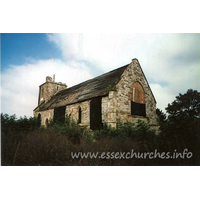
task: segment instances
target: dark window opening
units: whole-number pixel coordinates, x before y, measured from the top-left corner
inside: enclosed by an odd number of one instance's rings
[[[79,114],[78,123],[81,123],[82,114],[81,107],[79,107]]]
[[[39,112],[38,116],[38,120],[41,126],[41,114]]]
[[[90,102],[90,127],[92,130],[96,130],[101,128],[102,126],[102,115],[101,104],[102,100],[101,102],[101,97],[99,97],[92,99]]]
[[[146,117],[146,108],[145,104],[142,104],[131,101],[131,115],[135,115],[142,116]]]
[[[48,122],[48,117],[45,122],[47,126]]]
[[[66,106],[64,106],[62,107],[54,108],[54,122],[64,123],[65,121],[65,114]]]
[[[59,87],[57,85],[57,91]]]

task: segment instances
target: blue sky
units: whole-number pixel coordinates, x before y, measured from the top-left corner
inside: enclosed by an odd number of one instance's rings
[[[19,33],[17,34],[12,33],[8,34],[1,34],[1,69],[2,71],[6,69],[11,65],[23,65],[23,64],[31,61],[31,59],[37,60],[40,59],[47,59],[56,58],[61,59],[62,55],[60,50],[53,45],[53,44],[48,42],[48,40],[46,36],[46,34],[33,34]]]
[[[67,34],[1,34],[1,112],[10,114],[16,114],[17,117],[26,115],[28,117],[33,115],[33,109],[37,106],[39,86],[46,81],[44,77],[56,75],[56,81],[66,83],[69,87],[127,64],[134,58],[138,59],[145,74],[157,101],[157,107],[164,110],[168,103],[171,103],[179,93],[184,93],[189,89],[199,89],[199,34],[137,34],[139,33],[107,34],[65,33]]]

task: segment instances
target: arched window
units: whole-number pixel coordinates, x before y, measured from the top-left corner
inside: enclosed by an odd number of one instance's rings
[[[81,107],[79,107],[79,112],[78,123],[81,123],[82,112],[81,114],[82,110],[81,112]]]
[[[145,99],[145,94],[144,90],[142,86],[139,82],[135,82],[133,85],[132,91],[131,106],[131,115],[146,116]]]
[[[133,85],[132,97],[132,101],[137,102],[135,103],[140,103],[144,104],[145,102],[145,95],[144,90],[142,86],[139,82],[135,82]]]
[[[41,114],[39,112],[38,116],[38,120],[41,126]]]

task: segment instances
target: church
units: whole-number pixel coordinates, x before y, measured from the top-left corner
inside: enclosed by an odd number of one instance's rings
[[[81,83],[72,87],[68,88],[66,84],[59,82],[55,82],[55,77],[46,77],[46,82],[39,86],[39,92],[38,105],[34,110],[34,116],[41,118],[41,125],[46,126],[50,119],[52,119],[64,122],[66,115],[70,115],[73,119],[77,120],[80,126],[86,126],[93,130],[101,128],[104,123],[115,128],[118,122],[124,123],[131,122],[135,123],[139,120],[145,121],[152,129],[158,130],[159,126],[158,125],[156,110],[156,100],[146,78],[138,60],[134,58],[131,63],[99,76]]]

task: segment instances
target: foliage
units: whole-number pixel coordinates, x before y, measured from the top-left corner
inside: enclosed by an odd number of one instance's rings
[[[161,132],[158,136],[145,122],[140,120],[134,124],[129,122],[125,123],[118,123],[115,129],[104,124],[102,129],[94,131],[89,130],[85,127],[80,127],[77,121],[73,120],[70,115],[67,115],[64,123],[55,122],[52,118],[45,129],[40,126],[40,121],[36,118],[25,118],[16,119],[15,115],[10,116],[6,114],[1,114],[2,142],[2,165],[86,165],[174,165],[198,165],[198,157],[199,147],[198,143],[199,127],[199,95],[196,91],[188,90],[187,94],[179,95],[173,103],[168,105],[167,109],[168,117],[161,110],[157,109],[157,113],[159,117],[160,129]],[[185,148],[194,154],[191,159],[158,159],[102,159],[98,158],[92,159],[89,158],[85,159],[72,159],[71,152],[121,152],[130,152],[133,148],[135,152],[152,152],[156,150],[159,152],[168,152],[172,153],[176,150],[181,153]],[[188,102],[192,104],[191,106]]]
[[[165,122],[167,118],[165,113],[161,110],[158,108],[156,110],[156,114],[157,114],[159,118],[159,122]]]
[[[82,127],[78,125],[78,121],[77,121],[72,118],[71,119],[71,115],[67,115],[66,114],[64,123],[59,123],[59,122],[54,120],[54,119],[49,121],[51,122],[48,124],[48,128],[54,130],[58,134],[65,135],[69,141],[70,141],[74,144],[79,144],[85,142],[87,142],[91,140],[91,135],[88,131],[86,127]]]
[[[21,116],[18,120],[15,115],[10,115],[1,113],[1,141],[2,163],[4,160],[8,160],[9,165],[10,165],[14,164],[12,163],[15,157],[14,154],[15,156],[16,148],[17,150],[19,145],[22,141],[22,138],[29,132],[35,130],[39,130],[40,126],[40,122],[41,123],[39,119],[34,117],[27,118],[25,115],[23,119]]]
[[[107,92],[113,91],[117,91],[117,89],[116,85],[112,86],[113,85],[109,85],[107,88]]]
[[[195,90],[190,89],[184,94],[178,94],[180,95],[175,97],[177,98],[170,104],[168,104],[168,106],[166,109],[167,113],[169,113],[169,118],[186,117],[193,118],[191,119],[200,118],[200,93],[199,93]]]
[[[16,115],[12,115],[10,116],[7,114],[5,114],[1,113],[1,131],[4,133],[13,132],[20,133],[30,131],[40,127],[41,122],[38,118],[34,117],[27,118],[25,115],[23,119],[21,116],[18,120],[16,117]]]
[[[115,139],[118,138],[130,138],[135,139],[139,142],[149,141],[150,138],[155,136],[155,132],[149,128],[149,127],[144,121],[138,120],[137,124],[135,125],[134,123],[128,122],[124,124],[123,123],[119,123],[118,122],[116,130],[115,128],[108,127],[105,123],[102,129],[98,130],[96,130],[93,134],[95,139],[100,140],[98,139],[107,138]]]
[[[197,163],[199,150],[199,146],[198,142],[199,138],[200,116],[200,94],[196,90],[192,90],[190,89],[184,94],[179,94],[174,101],[170,104],[169,103],[166,109],[166,110],[168,114],[168,119],[162,117],[164,116],[161,111],[159,117],[160,117],[161,137],[169,144],[171,149],[184,149],[186,148],[193,152],[193,159],[192,163]]]

